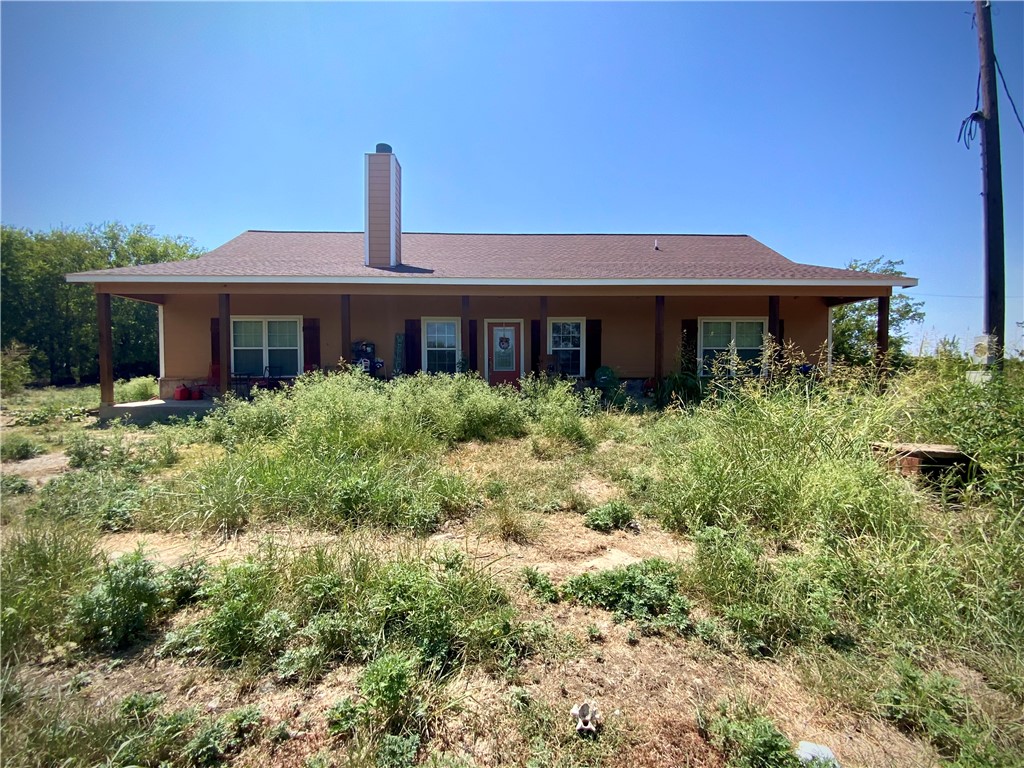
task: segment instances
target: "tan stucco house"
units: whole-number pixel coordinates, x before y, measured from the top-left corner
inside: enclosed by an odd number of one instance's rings
[[[167,397],[179,383],[206,382],[211,389],[228,390],[234,377],[269,375],[286,378],[313,368],[328,368],[353,357],[353,348],[366,341],[383,364],[378,376],[401,372],[473,370],[492,382],[510,381],[538,369],[589,379],[599,366],[609,366],[622,378],[659,378],[676,365],[680,348],[697,363],[732,345],[742,358],[758,355],[765,335],[793,343],[813,355],[828,346],[831,306],[878,297],[880,349],[886,350],[889,297],[893,288],[917,285],[915,279],[794,263],[749,235],[621,234],[464,234],[403,232],[401,225],[401,168],[390,147],[382,144],[366,156],[365,232],[291,232],[250,230],[195,260],[71,274],[67,280],[95,285],[100,329],[101,396],[105,405],[113,402],[110,296],[148,302],[159,306],[161,395]]]

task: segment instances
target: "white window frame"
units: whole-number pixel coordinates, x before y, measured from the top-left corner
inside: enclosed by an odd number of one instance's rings
[[[230,338],[231,374],[236,372],[235,355],[236,348],[234,334],[234,321],[259,321],[263,322],[262,335],[263,369],[260,375],[267,370],[269,363],[269,338],[267,325],[268,321],[294,321],[297,325],[297,371],[295,376],[301,375],[304,370],[304,355],[303,316],[251,315],[231,315],[230,320]],[[245,349],[254,349],[247,346]]]
[[[427,362],[427,323],[454,323],[455,327],[456,353],[455,359],[456,372],[458,372],[462,358],[462,317],[421,317],[421,370],[425,372],[429,372]]]
[[[580,324],[580,367],[579,372],[575,374],[564,374],[576,378],[584,378],[586,370],[586,348],[587,344],[586,331],[586,317],[549,317],[546,332],[546,345],[547,355],[551,356],[554,354],[553,343],[553,327],[554,323],[571,323],[575,322]]]
[[[768,335],[768,316],[704,316],[698,318],[697,369],[700,376],[708,376],[704,369],[705,348],[704,341],[704,323],[709,322],[728,322],[732,323],[729,348],[735,350],[736,328],[736,322],[760,322],[762,326],[762,343],[760,348],[763,356],[764,344],[764,337]],[[735,365],[730,364],[730,375],[736,375]],[[764,369],[764,363],[762,359],[762,372]]]

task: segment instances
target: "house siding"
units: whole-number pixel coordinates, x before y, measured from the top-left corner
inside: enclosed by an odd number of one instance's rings
[[[579,317],[602,320],[601,361],[625,378],[646,378],[654,374],[655,336],[655,296],[548,296],[548,318]],[[393,370],[395,335],[404,332],[406,320],[418,320],[423,317],[460,317],[463,311],[461,295],[408,296],[359,294],[351,296],[351,342],[373,341],[389,375]],[[164,305],[164,370],[167,381],[205,380],[210,371],[210,319],[218,316],[216,294],[170,294]],[[341,348],[341,301],[339,295],[259,294],[233,294],[230,301],[232,315],[299,315],[320,320],[320,357],[323,368],[331,367],[350,352]],[[682,322],[705,316],[765,316],[769,313],[767,296],[666,296],[662,371],[673,371],[677,364]],[[821,297],[782,296],[780,304],[786,337],[813,357],[828,338],[828,309]],[[541,312],[537,296],[470,296],[468,318],[483,328],[484,319],[523,319],[526,331]],[[485,356],[483,332],[476,335],[476,357],[482,367]],[[523,340],[527,369],[533,352],[528,331]],[[463,357],[470,358],[469,339],[463,338]],[[547,343],[544,329],[541,344]]]

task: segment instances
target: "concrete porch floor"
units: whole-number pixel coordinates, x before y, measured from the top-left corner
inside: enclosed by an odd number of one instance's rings
[[[155,399],[130,403],[121,403],[110,406],[101,406],[99,410],[99,419],[103,421],[119,419],[132,424],[143,426],[159,421],[164,421],[172,417],[187,418],[193,415],[204,415],[215,407],[214,401],[209,399],[180,401],[173,400]]]

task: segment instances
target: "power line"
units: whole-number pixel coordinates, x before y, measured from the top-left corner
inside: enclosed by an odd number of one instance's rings
[[[915,291],[913,294],[905,294],[912,298],[920,296],[921,297],[957,298],[964,299],[980,299],[985,297],[982,295],[966,295],[944,294],[940,294],[920,293]],[[1022,299],[1024,296],[1005,296],[1009,299]]]
[[[1006,94],[1019,124],[1021,125],[1022,131],[1024,131],[1024,125],[1018,112],[1007,85],[997,58],[993,57],[995,62],[997,71],[1001,80]]]

